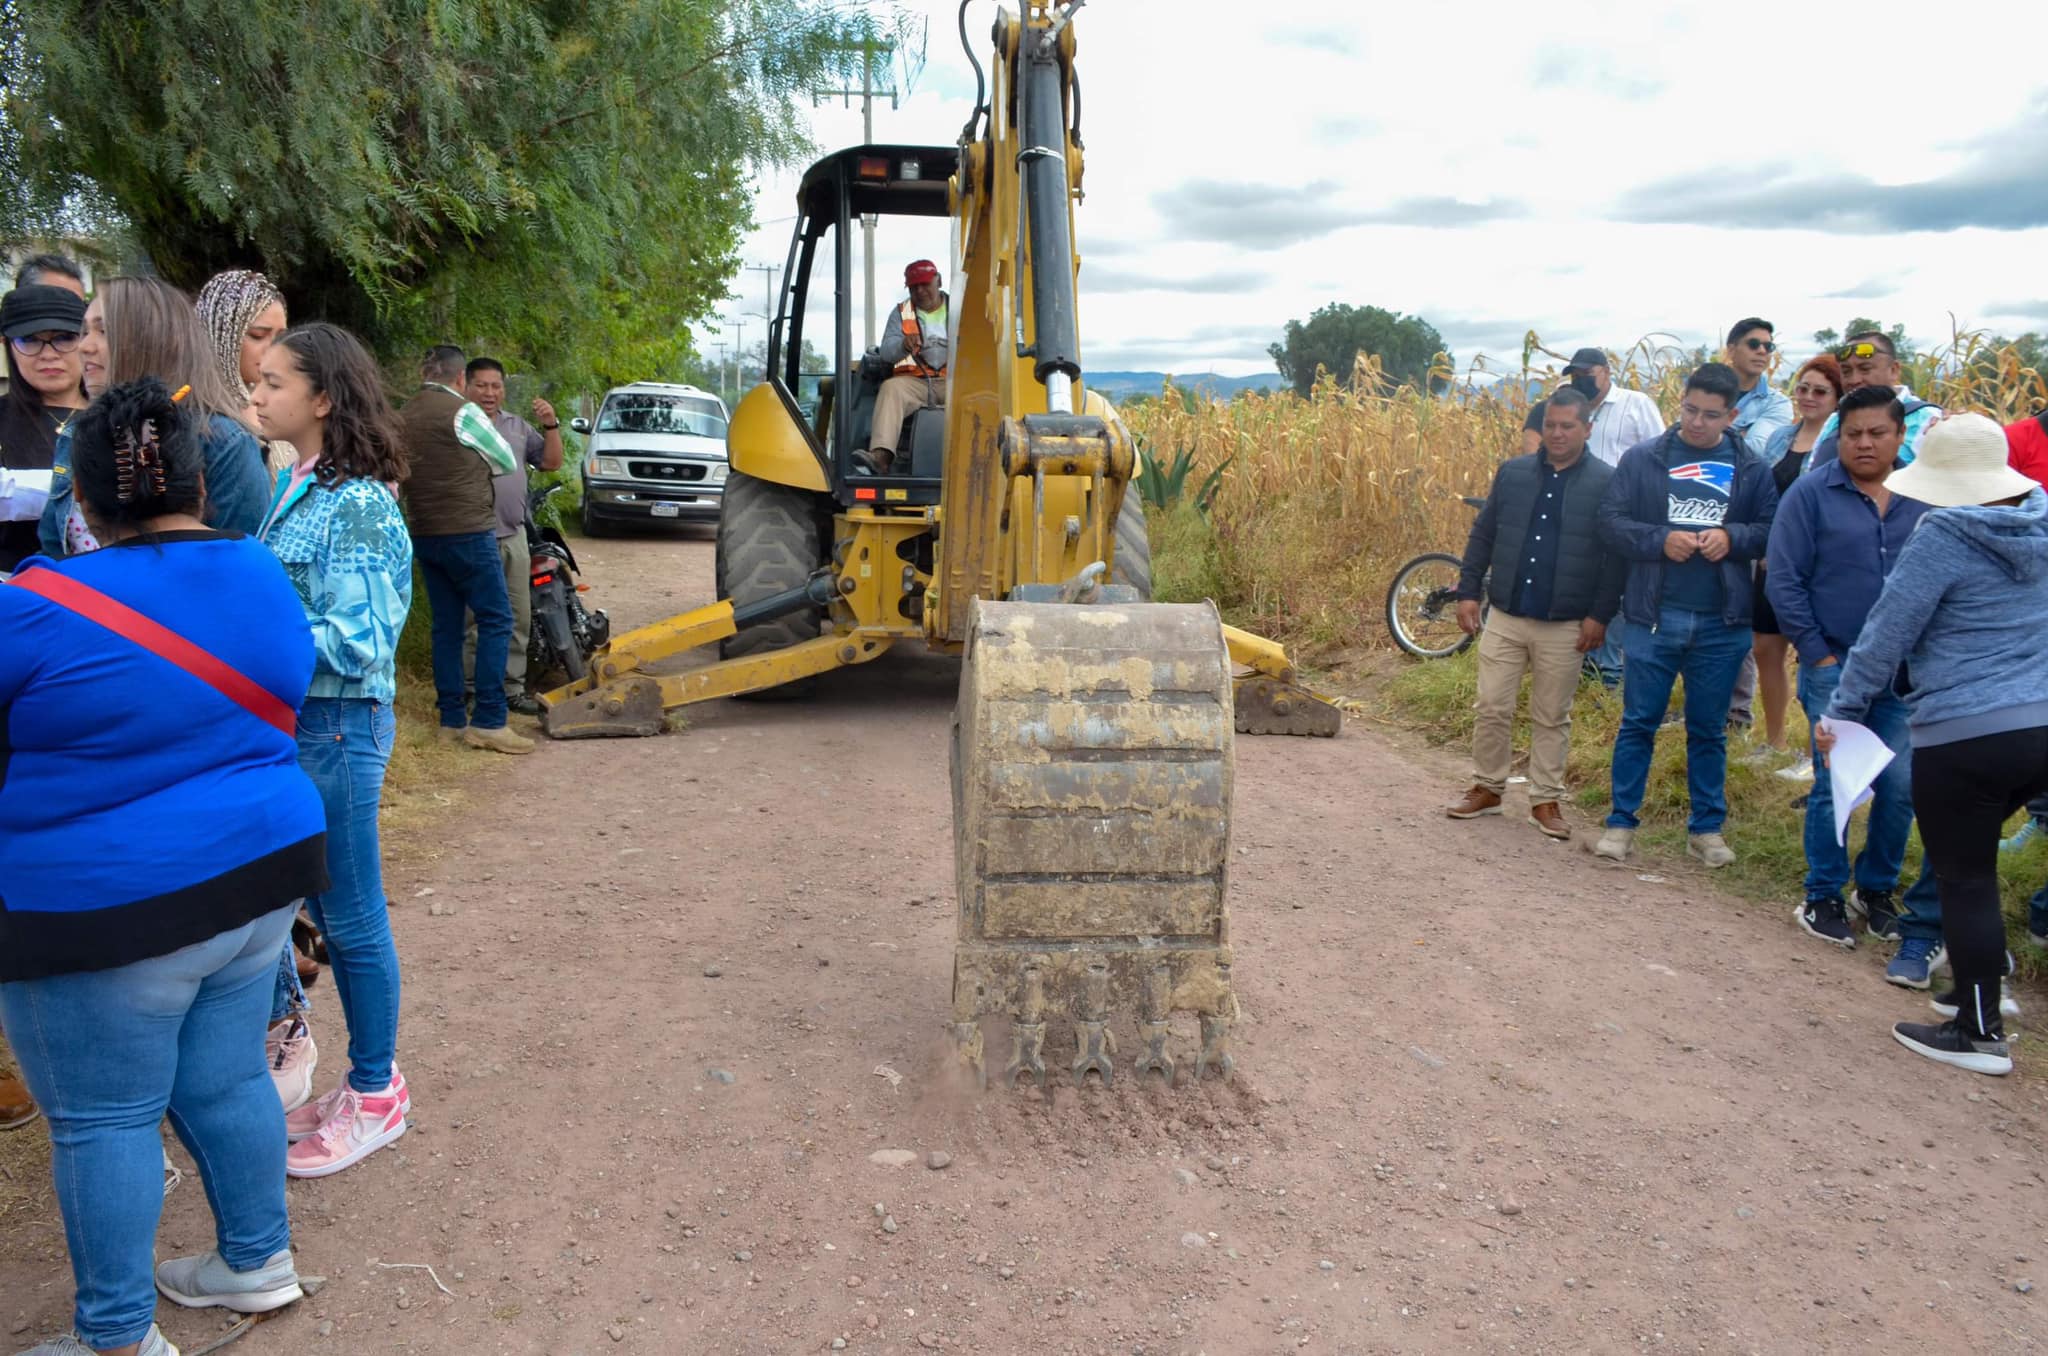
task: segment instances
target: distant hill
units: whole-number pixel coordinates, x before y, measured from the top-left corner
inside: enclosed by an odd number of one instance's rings
[[[1282,388],[1287,382],[1277,373],[1262,373],[1233,378],[1210,373],[1172,374],[1176,388],[1195,391],[1219,399],[1227,399],[1244,390],[1265,391]],[[1155,371],[1093,371],[1084,373],[1084,383],[1113,400],[1139,395],[1156,396],[1164,389],[1168,374]]]

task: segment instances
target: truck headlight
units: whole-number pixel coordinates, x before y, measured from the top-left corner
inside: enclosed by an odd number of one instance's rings
[[[609,477],[621,477],[625,475],[624,469],[619,459],[604,457],[598,457],[594,463],[594,470],[597,475]]]
[[[711,467],[709,478],[712,483],[722,483],[726,481],[730,470],[729,465],[724,462]]]

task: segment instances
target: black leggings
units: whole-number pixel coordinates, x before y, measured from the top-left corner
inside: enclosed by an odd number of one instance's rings
[[[1957,984],[1962,1021],[1982,1033],[1997,1026],[2001,983],[2006,967],[2006,944],[1998,881],[1998,848],[2003,822],[2030,799],[2048,788],[2048,727],[2038,727],[1912,750],[1912,798],[1926,852],[1936,874],[1943,917],[1944,940]]]

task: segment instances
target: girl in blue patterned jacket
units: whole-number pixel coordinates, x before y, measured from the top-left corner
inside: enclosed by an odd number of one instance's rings
[[[411,1100],[394,1062],[399,1008],[399,968],[382,885],[377,819],[381,789],[395,734],[395,652],[411,601],[411,540],[392,489],[407,473],[397,425],[372,358],[352,336],[329,324],[312,324],[287,330],[262,356],[251,404],[266,437],[292,443],[300,459],[283,473],[260,532],[299,594],[314,641],[316,667],[298,725],[299,762],[319,790],[325,807],[330,888],[307,903],[324,938],[349,1035],[349,1070],[335,1089],[287,1114],[287,1174],[315,1178],[340,1171],[404,1134]]]

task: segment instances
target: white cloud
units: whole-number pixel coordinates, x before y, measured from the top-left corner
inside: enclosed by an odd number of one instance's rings
[[[1846,25],[1838,8],[1705,9],[1671,0],[1612,0],[1539,9],[1493,0],[1450,7],[1302,0],[1261,8],[1223,0],[1095,0],[1077,15],[1087,161],[1080,225],[1084,354],[1101,365],[1239,374],[1271,368],[1263,350],[1286,322],[1332,300],[1377,305],[1430,318],[1465,364],[1482,350],[1499,365],[1519,363],[1522,334],[1533,329],[1555,350],[1590,342],[1620,348],[1653,331],[1707,344],[1744,314],[1770,316],[1794,354],[1811,331],[1870,313],[1928,340],[1965,326],[2048,324],[2047,233],[2021,180],[1997,175],[2048,141],[2048,76],[2038,66],[2039,0],[1972,0],[1967,24],[1897,0],[1866,2]],[[913,0],[931,9],[929,60],[918,88],[895,109],[877,107],[876,140],[949,144],[966,118],[974,79],[958,47],[955,3]],[[781,265],[788,247],[794,171],[762,182],[748,261]],[[1765,187],[1790,182],[1855,195],[1834,214],[1785,205],[1787,228],[1777,228]],[[813,135],[824,150],[860,140],[860,113],[833,101],[813,110]],[[977,0],[966,24],[981,61],[994,5]],[[878,286],[887,301],[902,263],[883,242]],[[942,258],[944,236],[929,222],[910,246]],[[758,307],[759,274],[735,289]],[[1710,224],[1731,204],[1743,226]],[[1960,229],[1898,231],[1916,221]]]

